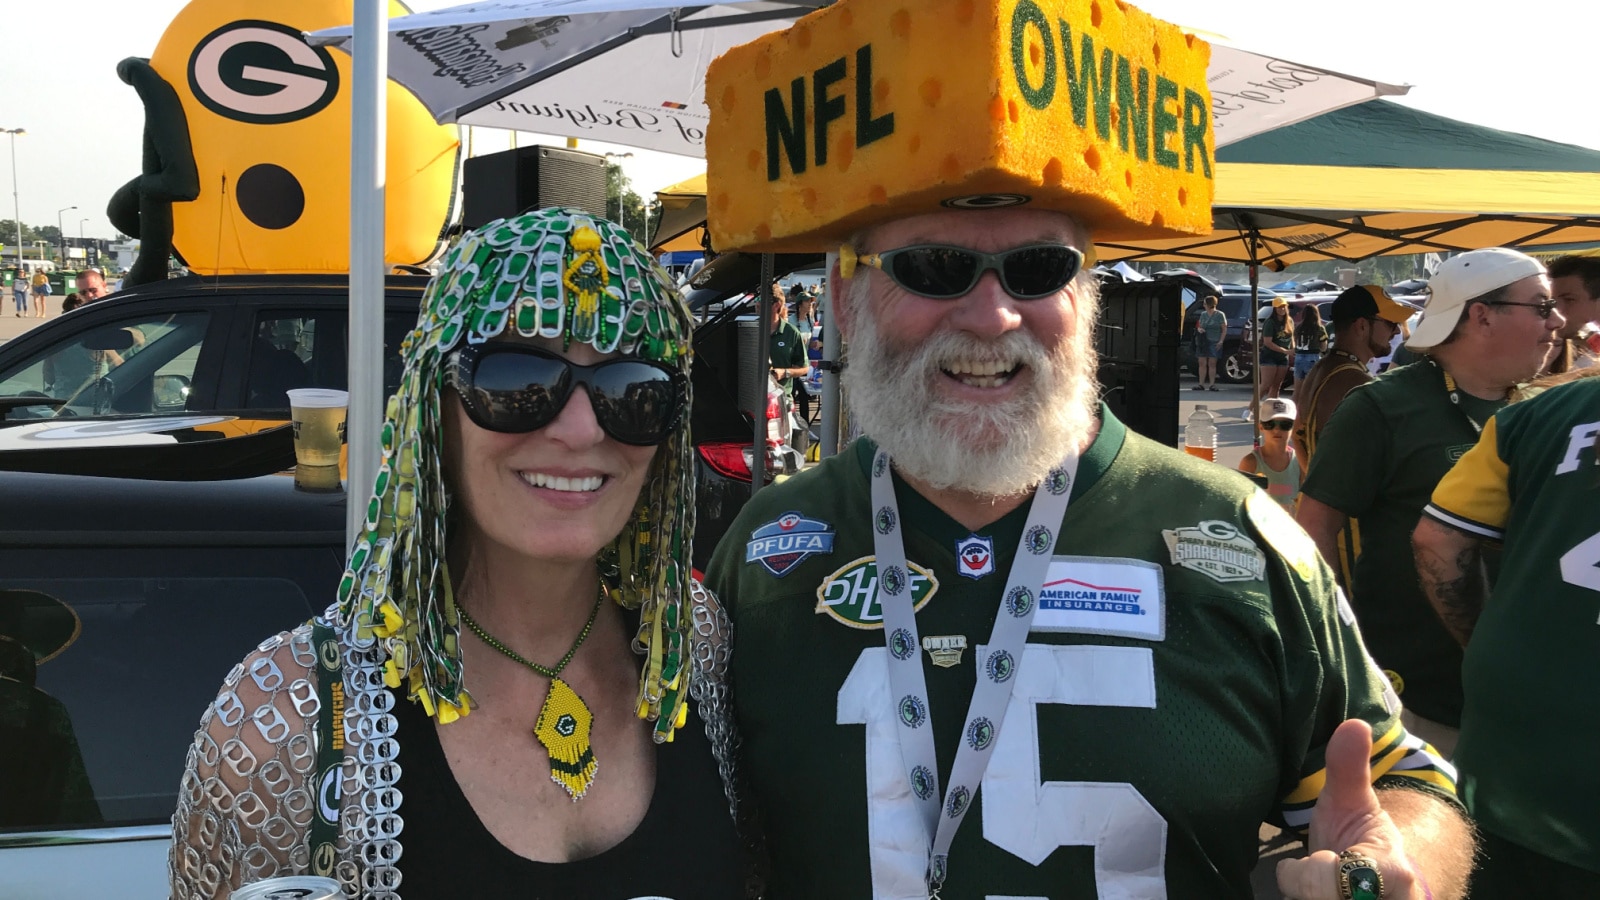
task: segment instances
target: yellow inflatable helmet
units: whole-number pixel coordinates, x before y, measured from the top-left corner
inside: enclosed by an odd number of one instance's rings
[[[302,32],[347,24],[353,19],[353,0],[193,0],[174,18],[159,42],[143,73],[138,59],[125,61],[118,72],[139,90],[147,109],[144,176],[123,189],[111,206],[119,228],[145,238],[151,222],[141,221],[137,233],[124,227],[133,205],[161,231],[165,210],[150,207],[171,201],[171,245],[192,272],[207,274],[347,272],[349,243],[350,57],[305,43]],[[439,126],[415,97],[392,80],[388,85],[387,122],[385,257],[390,264],[422,264],[436,254],[451,217],[460,143],[455,126]],[[390,2],[390,16],[406,14],[403,4]],[[184,177],[162,179],[162,173],[176,170]]]

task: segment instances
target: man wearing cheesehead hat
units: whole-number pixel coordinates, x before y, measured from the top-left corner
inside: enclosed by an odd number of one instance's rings
[[[1289,897],[1459,898],[1472,852],[1449,767],[1399,725],[1399,712],[1315,548],[1271,499],[1240,478],[1133,434],[1096,399],[1093,332],[1098,297],[1082,268],[1092,243],[1209,231],[1213,168],[1206,44],[1127,5],[1074,0],[932,0],[912,7],[844,0],[720,58],[708,72],[708,204],[717,250],[838,252],[829,280],[849,354],[844,386],[865,437],[816,467],[755,495],[716,549],[707,581],[732,609],[737,637],[732,677],[751,781],[768,830],[771,897],[1213,897],[1246,895],[1263,819],[1310,828],[1311,856],[1281,863],[1278,881]]]
[[[1556,311],[1542,263],[1511,248],[1489,248],[1461,254],[1446,261],[1431,279],[1423,316],[1404,346],[1425,355],[1423,360],[1391,370],[1374,382],[1351,391],[1328,421],[1303,483],[1297,518],[1331,564],[1339,559],[1338,540],[1344,530],[1351,569],[1349,596],[1369,648],[1405,704],[1406,726],[1448,756],[1452,755],[1462,713],[1462,649],[1435,614],[1420,586],[1410,537],[1438,482],[1475,443],[1489,418],[1506,404],[1513,388],[1537,375],[1556,342],[1563,319]],[[1486,555],[1490,577],[1498,568],[1498,556]]]

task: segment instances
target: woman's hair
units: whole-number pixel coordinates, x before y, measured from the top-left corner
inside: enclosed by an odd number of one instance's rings
[[[556,208],[495,221],[463,236],[428,286],[417,324],[401,344],[404,367],[399,390],[390,398],[381,436],[383,454],[363,527],[338,590],[341,622],[360,641],[379,638],[389,684],[400,686],[443,724],[471,710],[472,701],[464,686],[453,578],[449,565],[452,491],[444,467],[444,434],[441,404],[457,349],[512,333],[590,344],[599,352],[628,354],[669,365],[683,374],[686,408],[693,319],[667,272],[619,226],[576,210]],[[676,431],[658,448],[629,522],[599,557],[600,577],[609,595],[621,605],[642,611],[637,642],[646,653],[638,706],[664,740],[681,721],[687,697],[688,638],[694,486],[687,408]]]
[[[1202,301],[1205,306],[1212,307],[1217,305],[1220,299],[1215,295],[1207,295]]]
[[[1301,325],[1322,325],[1319,308],[1314,304],[1309,303],[1305,305],[1300,314],[1299,318]]]
[[[62,313],[67,312],[82,305],[82,298],[75,292],[66,295],[62,303]]]

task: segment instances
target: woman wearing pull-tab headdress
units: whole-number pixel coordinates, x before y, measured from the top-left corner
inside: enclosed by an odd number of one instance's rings
[[[492,223],[464,237],[428,288],[419,322],[402,347],[406,370],[382,428],[383,458],[336,605],[310,624],[268,640],[235,669],[202,719],[180,793],[170,870],[175,897],[226,897],[239,886],[290,876],[334,877],[348,898],[493,896],[731,898],[744,894],[745,866],[734,831],[733,736],[726,710],[727,621],[716,601],[690,578],[693,473],[688,424],[691,317],[668,277],[617,225],[555,208]]]

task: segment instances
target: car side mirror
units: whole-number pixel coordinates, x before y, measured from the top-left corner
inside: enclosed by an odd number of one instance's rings
[[[122,351],[134,346],[136,342],[133,332],[126,328],[114,327],[101,329],[90,332],[82,339],[81,344],[85,349],[100,351]]]
[[[191,385],[190,379],[180,374],[163,374],[154,376],[152,386],[153,406],[157,411],[185,411]]]

